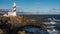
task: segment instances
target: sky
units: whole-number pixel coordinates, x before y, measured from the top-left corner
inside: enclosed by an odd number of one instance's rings
[[[60,14],[60,0],[0,0],[0,9],[4,9],[2,8],[7,9],[13,9],[13,3],[16,2],[17,7],[17,11],[22,12],[20,11],[27,12],[29,14]]]

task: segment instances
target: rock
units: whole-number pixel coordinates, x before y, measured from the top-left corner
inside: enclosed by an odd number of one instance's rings
[[[43,24],[42,22],[45,22],[46,21],[48,22],[49,20],[47,18],[43,18],[43,17],[32,17],[32,16],[29,16],[29,17],[28,16],[10,16],[10,17],[0,16],[0,25],[3,29],[6,29],[6,30],[12,30],[13,29],[15,30],[17,28],[18,29],[18,28],[21,28],[26,26],[36,26],[43,29],[46,29],[47,25]],[[22,34],[24,34],[23,32]],[[23,31],[24,32],[24,31]]]
[[[0,29],[0,34],[6,34],[6,31],[4,29]]]
[[[18,34],[26,34],[26,32],[24,31],[19,31]]]

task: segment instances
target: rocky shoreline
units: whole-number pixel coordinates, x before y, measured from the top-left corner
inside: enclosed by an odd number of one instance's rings
[[[35,17],[31,16],[27,16],[23,15],[25,16],[21,15],[22,16],[17,16],[13,17],[15,16],[6,17],[4,16],[0,16],[0,29],[1,29],[7,34],[8,34],[10,33],[8,32],[12,32],[9,34],[13,33],[12,34],[16,33],[14,34],[18,34],[15,32],[20,32],[18,31],[22,32],[20,31],[24,32],[22,28],[26,27],[27,26],[31,26],[40,28],[45,29],[46,29],[47,25],[46,25],[41,22],[46,22],[50,21],[46,18],[42,17],[37,17],[39,16]]]

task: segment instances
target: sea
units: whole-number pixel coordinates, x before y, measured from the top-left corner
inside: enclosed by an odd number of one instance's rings
[[[45,24],[49,26],[47,27],[51,27],[53,29],[51,30],[48,29],[46,30],[40,28],[29,26],[30,27],[25,27],[24,30],[27,31],[27,34],[60,34],[60,15],[27,15],[30,16],[37,16],[41,17],[52,18],[53,19],[54,17],[55,21],[50,23],[51,24]]]

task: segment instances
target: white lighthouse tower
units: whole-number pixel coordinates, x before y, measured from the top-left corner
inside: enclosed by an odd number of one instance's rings
[[[14,1],[14,5],[13,8],[14,6],[13,13],[14,11],[14,16],[16,16],[16,3]]]
[[[8,12],[8,16],[16,16],[16,3],[14,1],[13,10]]]
[[[14,7],[13,11],[16,12],[16,3],[14,2],[13,8]]]

